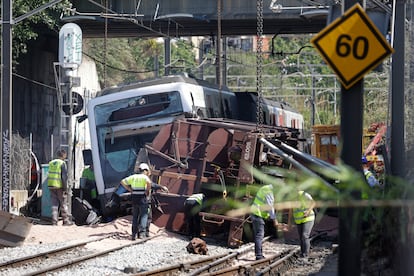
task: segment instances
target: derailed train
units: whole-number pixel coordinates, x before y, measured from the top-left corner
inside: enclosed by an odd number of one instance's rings
[[[149,162],[153,167],[153,181],[167,186],[171,192],[166,195],[158,195],[159,208],[154,208],[154,223],[174,231],[185,231],[183,219],[183,202],[190,194],[201,191],[207,194],[209,198],[219,198],[224,201],[222,190],[219,196],[206,188],[212,184],[218,184],[222,187],[232,186],[236,188],[254,183],[254,178],[251,171],[240,163],[247,163],[252,166],[258,166],[263,162],[283,163],[277,155],[267,154],[268,149],[258,142],[262,134],[257,131],[257,94],[248,92],[233,93],[225,87],[220,88],[202,81],[184,76],[168,76],[160,79],[152,80],[105,90],[97,97],[88,102],[88,113],[91,141],[91,152],[95,175],[100,211],[104,217],[126,212],[128,204],[128,197],[117,190],[121,179],[133,173],[136,162]],[[298,149],[303,127],[303,116],[284,104],[263,100],[261,104],[263,125],[270,140],[276,138]],[[227,225],[229,221],[221,217],[224,211],[212,212],[219,205],[213,204],[208,211],[209,215],[204,217],[204,221]],[[108,203],[114,195],[120,195],[120,205],[108,208]],[[238,224],[241,219],[234,219],[233,223]],[[236,196],[230,192],[226,197]],[[273,158],[262,159],[266,155]],[[212,227],[217,230],[222,227]]]

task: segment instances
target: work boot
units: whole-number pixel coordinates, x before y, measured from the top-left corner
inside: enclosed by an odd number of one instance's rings
[[[65,226],[70,226],[74,224],[72,221],[64,221],[63,224]]]
[[[256,260],[260,260],[266,258],[262,255],[258,255],[260,256],[256,256]]]
[[[135,241],[136,239],[136,234],[132,234],[131,236],[131,240]]]
[[[58,220],[59,216],[59,214],[58,207],[52,207],[52,219],[53,225],[57,225]]]

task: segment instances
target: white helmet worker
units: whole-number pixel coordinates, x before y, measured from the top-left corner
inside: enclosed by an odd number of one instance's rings
[[[150,169],[148,165],[149,164],[143,163],[142,162],[139,166],[139,168],[141,171],[145,170],[150,171]]]

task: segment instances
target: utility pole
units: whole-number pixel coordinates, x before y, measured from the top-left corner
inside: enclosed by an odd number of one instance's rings
[[[404,116],[405,110],[404,106],[405,78],[405,47],[405,23],[406,18],[405,7],[405,0],[394,0],[394,25],[392,41],[395,52],[392,58],[391,73],[392,78],[391,85],[391,164],[391,175],[401,179],[406,179],[406,164],[404,131],[405,123]],[[403,206],[399,209],[399,216],[403,218],[398,226],[395,227],[394,231],[399,231],[403,234],[398,235],[398,244],[396,247],[398,251],[393,255],[397,256],[395,267],[398,275],[409,275],[414,269],[414,264],[413,260],[414,256],[414,234],[408,230],[412,225],[413,221],[413,205]],[[401,200],[411,200],[404,195],[401,194]],[[410,185],[407,180],[406,185]]]
[[[164,63],[164,76],[166,76],[170,75],[171,71],[171,41],[170,37],[165,37],[164,40],[164,58],[165,56]]]
[[[2,84],[1,95],[1,150],[2,155],[1,170],[2,196],[2,210],[8,212],[10,208],[10,197],[11,157],[12,117],[12,79],[11,75],[12,53],[11,49],[12,41],[12,0],[2,0],[2,30],[1,53],[2,66],[1,67],[1,86]]]

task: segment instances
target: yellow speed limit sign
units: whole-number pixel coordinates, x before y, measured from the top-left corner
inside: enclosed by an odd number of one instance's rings
[[[348,89],[365,76],[364,75],[377,66],[394,51],[387,41],[359,4],[356,4],[341,17],[337,19],[329,25],[314,37],[311,42],[320,53],[325,61],[337,75],[344,87]]]

